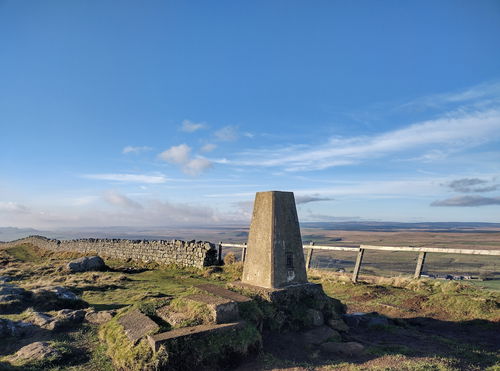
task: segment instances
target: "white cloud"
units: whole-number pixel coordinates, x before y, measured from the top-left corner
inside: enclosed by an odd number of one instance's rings
[[[274,150],[260,150],[248,151],[235,156],[235,160],[226,160],[229,164],[250,166],[283,167],[288,171],[311,170],[318,170],[336,166],[347,165],[406,151],[415,150],[429,151],[438,148],[442,151],[446,149],[461,150],[500,138],[500,111],[493,109],[481,112],[464,113],[446,116],[438,119],[420,122],[398,130],[372,136],[363,136],[348,138],[333,137],[326,144],[293,146]]]
[[[234,141],[238,139],[238,135],[237,128],[234,126],[227,126],[217,130],[214,134],[214,135],[218,140],[223,141]]]
[[[122,153],[125,154],[133,153],[136,154],[138,153],[152,150],[152,148],[147,146],[127,146],[123,148]]]
[[[0,202],[0,212],[17,213],[27,213],[30,211],[29,208],[24,205],[14,202],[8,201],[10,202]]]
[[[217,145],[210,143],[208,143],[203,146],[202,146],[200,150],[203,152],[210,152],[217,148]]]
[[[204,158],[197,158],[189,160],[187,163],[184,164],[183,169],[184,172],[190,175],[198,175],[204,171],[212,167],[213,166],[212,162]]]
[[[126,196],[112,190],[108,191],[103,194],[103,199],[110,204],[121,207],[135,209],[143,209],[142,205],[132,200]]]
[[[102,180],[122,182],[128,182],[141,183],[154,184],[165,183],[168,179],[163,175],[159,174],[155,175],[135,174],[130,174],[108,173],[102,174],[87,174],[82,176],[82,177],[90,179]]]
[[[173,146],[161,153],[160,153],[159,157],[163,160],[170,163],[177,164],[183,164],[189,161],[189,159],[191,148],[185,144],[181,144],[177,146]]]
[[[202,122],[198,123],[193,122],[189,120],[183,120],[181,127],[181,130],[185,132],[191,133],[206,127],[206,123]]]
[[[158,156],[165,161],[173,164],[180,165],[182,171],[187,174],[195,176],[212,167],[213,163],[209,160],[205,158],[201,157],[193,158],[190,157],[191,148],[185,144],[180,145],[171,147],[171,148],[163,152]]]

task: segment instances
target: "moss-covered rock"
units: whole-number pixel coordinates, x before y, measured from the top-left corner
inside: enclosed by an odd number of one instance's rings
[[[113,319],[101,326],[99,333],[99,338],[105,343],[107,350],[107,354],[111,359],[116,369],[136,371],[144,370],[145,371],[156,370],[165,362],[165,352],[161,351],[154,353],[146,339],[142,339],[135,345],[129,340],[125,333],[124,329],[118,320],[133,308],[127,308],[119,313]]]

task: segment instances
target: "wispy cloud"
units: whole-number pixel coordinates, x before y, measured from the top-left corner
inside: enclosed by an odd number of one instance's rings
[[[83,178],[101,180],[120,182],[144,183],[149,184],[155,184],[164,183],[168,180],[164,175],[160,174],[151,175],[141,174],[132,174],[124,173],[126,174],[116,173],[105,173],[103,174],[87,174],[82,176]]]
[[[204,145],[199,149],[203,152],[210,152],[217,148],[217,145],[210,143],[208,143]]]
[[[197,123],[189,120],[183,120],[180,130],[186,132],[191,133],[201,129],[206,128],[206,123],[202,122]]]
[[[458,104],[463,105],[477,105],[482,106],[494,103],[498,103],[500,96],[500,82],[488,82],[471,87],[458,91],[430,95],[416,99],[399,106],[400,109],[415,109],[419,110],[427,108],[440,108]]]
[[[455,197],[443,200],[435,201],[430,206],[439,207],[475,207],[493,205],[500,205],[500,197],[494,197],[472,196],[458,196],[460,197]]]
[[[233,141],[237,140],[239,136],[238,132],[237,127],[233,126],[227,126],[217,130],[214,134],[214,136],[220,141]]]
[[[488,185],[485,184],[491,183],[489,181],[477,178],[465,178],[461,179],[457,179],[447,184],[449,188],[450,188],[456,192],[467,193],[481,193],[494,191],[500,188],[500,185],[496,184]]]
[[[304,204],[312,202],[325,201],[329,201],[333,200],[333,198],[327,197],[322,197],[319,195],[297,195],[296,197],[295,195],[295,200],[296,204]]]
[[[110,191],[105,192],[103,195],[103,199],[110,204],[121,207],[135,209],[143,209],[142,205],[137,202],[132,200],[126,196],[117,192],[117,191],[110,190]]]
[[[10,202],[1,202],[0,200],[0,212],[17,213],[27,213],[31,210],[30,209],[24,205],[20,204],[16,202],[8,201]]]
[[[123,148],[122,153],[125,154],[129,154],[131,153],[136,154],[152,150],[152,147],[146,146],[127,146]]]
[[[493,140],[500,138],[500,110],[495,109],[484,111],[476,111],[468,113],[458,113],[446,115],[438,119],[419,122],[404,128],[372,136],[362,136],[347,138],[332,137],[326,144],[292,146],[271,150],[252,150],[235,155],[233,159],[226,159],[219,161],[240,166],[273,167],[281,167],[289,171],[319,170],[331,167],[354,164],[375,158],[380,158],[398,153],[404,154],[405,151],[426,151],[438,149],[442,151],[447,149],[462,150]]]
[[[201,157],[191,158],[191,149],[187,144],[182,144],[177,146],[173,146],[170,148],[159,154],[159,158],[166,162],[180,166],[183,172],[189,175],[195,176],[200,174],[213,166],[213,163],[209,160],[205,158]]]

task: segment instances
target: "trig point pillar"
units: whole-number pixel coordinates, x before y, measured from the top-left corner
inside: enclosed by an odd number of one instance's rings
[[[242,278],[242,283],[269,288],[283,288],[288,286],[307,283],[307,277],[300,231],[294,196],[292,192],[268,191],[270,192],[258,192],[255,199],[252,220],[249,233],[247,249]]]

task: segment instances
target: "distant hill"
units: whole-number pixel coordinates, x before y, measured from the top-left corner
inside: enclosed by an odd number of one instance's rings
[[[338,230],[361,231],[377,231],[416,230],[431,232],[465,233],[469,232],[482,233],[489,233],[488,229],[500,228],[500,223],[465,222],[427,222],[411,223],[389,222],[380,222],[370,221],[364,222],[356,221],[354,222],[309,222],[301,223],[301,228],[316,228],[326,230]]]

